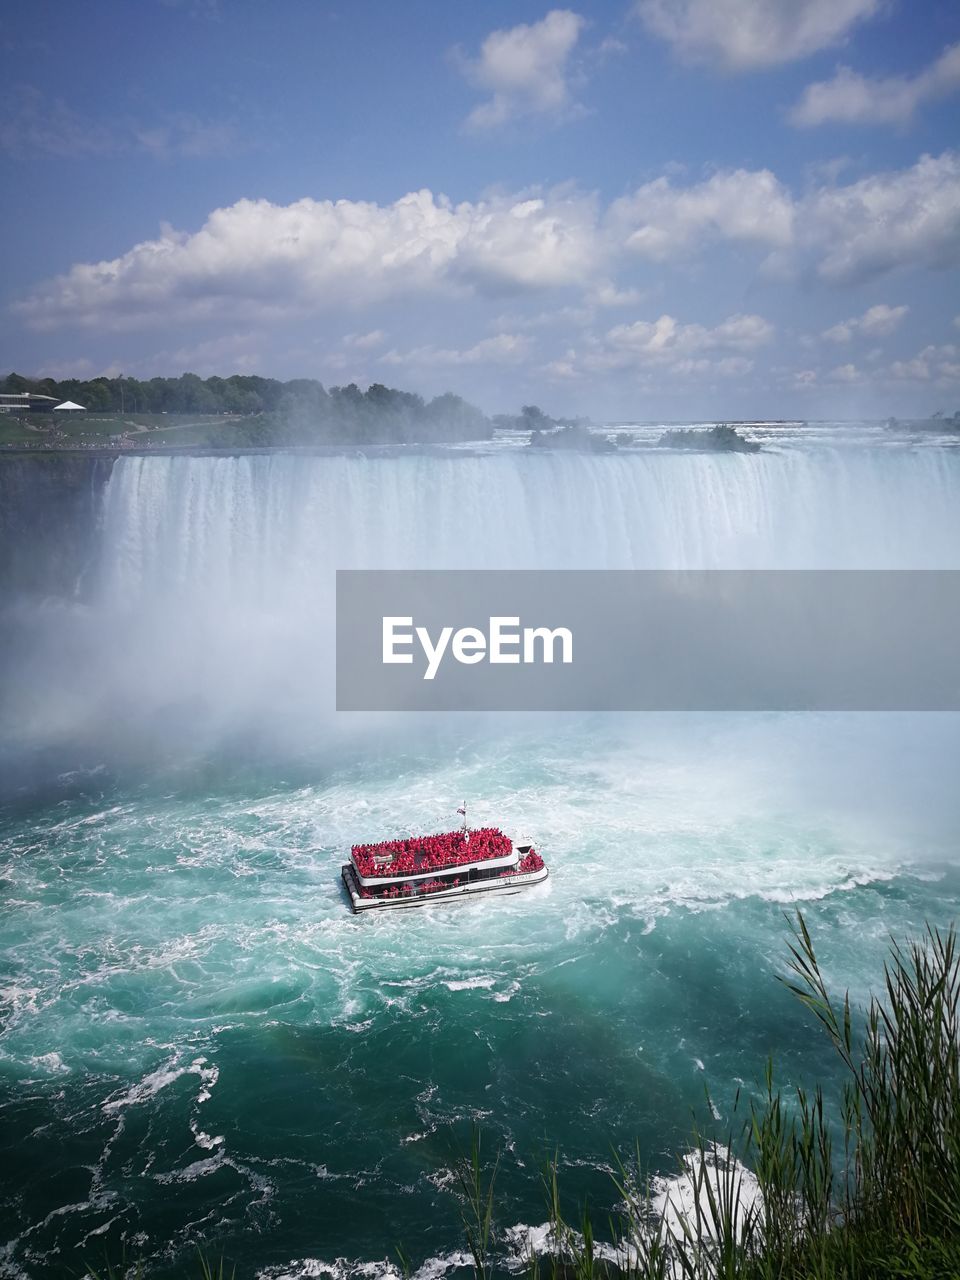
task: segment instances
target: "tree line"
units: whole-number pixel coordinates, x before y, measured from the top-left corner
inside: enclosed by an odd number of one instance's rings
[[[141,380],[129,377],[99,377],[88,380],[29,379],[13,372],[0,381],[0,393],[31,392],[77,402],[91,413],[231,415],[242,420],[231,425],[233,435],[251,444],[314,442],[392,443],[471,440],[491,438],[494,426],[484,413],[449,391],[428,401],[421,396],[375,383],[364,392],[355,384],[328,388],[314,379],[280,380],[253,375],[214,376],[204,380],[194,373]]]

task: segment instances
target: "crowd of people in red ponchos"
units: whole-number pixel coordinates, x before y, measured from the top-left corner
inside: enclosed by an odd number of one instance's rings
[[[431,893],[460,886],[462,880],[458,877],[450,881],[438,880],[432,880],[394,885],[378,890],[373,890],[363,886],[359,886],[359,897],[366,899],[376,898],[381,899],[391,899]]]
[[[534,872],[542,869],[544,865],[543,858],[532,848],[518,863],[515,867],[500,872],[501,878],[519,874]]]
[[[362,877],[381,876],[392,877],[399,874],[438,870],[457,865],[506,856],[512,852],[512,842],[498,828],[481,828],[473,830],[452,832],[352,846],[353,863]]]
[[[436,879],[395,884],[377,890],[359,885],[359,896],[364,899],[394,899],[436,892],[461,886],[461,878],[457,877],[450,880]],[[543,858],[532,848],[515,866],[499,872],[501,878],[542,870],[544,863]]]

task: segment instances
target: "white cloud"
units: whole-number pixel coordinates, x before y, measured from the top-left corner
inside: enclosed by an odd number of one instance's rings
[[[531,350],[531,340],[524,335],[500,334],[483,340],[466,349],[439,348],[432,345],[423,346],[404,352],[393,349],[380,358],[380,363],[396,366],[415,365],[437,367],[448,367],[470,365],[513,365],[521,363]]]
[[[821,336],[824,340],[833,342],[839,344],[846,343],[852,340],[855,330],[856,321],[843,321],[824,331]]]
[[[345,347],[356,350],[368,350],[382,345],[386,337],[385,331],[378,329],[361,334],[352,333],[344,336],[342,342]]]
[[[951,344],[927,346],[911,359],[894,361],[890,366],[889,371],[891,377],[898,381],[933,382],[939,385],[948,386],[960,381],[960,353],[955,345]]]
[[[890,371],[892,377],[902,380],[930,380],[930,368],[927,360],[919,356],[913,359],[905,361],[896,361],[891,364]]]
[[[596,201],[591,198],[556,191],[551,197],[515,201],[510,197],[473,205],[461,204],[455,210],[465,231],[458,247],[457,273],[484,292],[516,291],[589,282],[602,264],[607,251],[598,234]]]
[[[825,339],[837,343],[848,343],[856,334],[870,338],[885,337],[892,334],[909,312],[909,307],[905,305],[892,307],[886,304],[878,304],[871,307],[861,316],[848,319],[839,323],[824,331],[821,336]]]
[[[868,309],[860,318],[858,323],[860,332],[870,337],[878,337],[889,336],[899,325],[909,312],[908,305],[892,306],[885,304],[876,304]]]
[[[636,9],[650,32],[671,44],[681,56],[690,61],[715,63],[733,70],[746,70],[789,62],[842,42],[856,24],[872,17],[882,8],[882,0],[637,0]]]
[[[877,173],[850,183],[828,182],[797,198],[768,170],[722,171],[701,182],[682,187],[667,177],[658,178],[612,204],[606,223],[615,241],[656,262],[701,249],[711,238],[753,244],[771,249],[771,260],[783,274],[794,270],[796,250],[813,254],[821,277],[836,282],[861,279],[905,265],[948,266],[960,261],[960,154],[948,151],[937,157],[923,155],[915,165],[902,170]]]
[[[578,379],[581,375],[576,363],[576,351],[570,348],[562,358],[550,362],[542,366],[542,371],[553,380],[568,381]]]
[[[666,177],[660,177],[613,203],[610,212],[610,224],[630,250],[655,260],[665,260],[711,237],[762,244],[774,248],[788,247],[793,241],[795,209],[791,195],[769,170],[749,171],[721,171],[702,182],[685,188],[676,186]]]
[[[911,358],[898,359],[885,366],[879,363],[882,352],[878,350],[869,351],[866,356],[870,369],[851,361],[823,370],[808,369],[796,370],[789,375],[790,385],[800,389],[808,389],[820,386],[866,385],[883,388],[888,392],[901,388],[906,384],[922,384],[952,392],[960,385],[960,350],[955,344],[928,345]]]
[[[804,127],[818,126],[827,123],[860,124],[903,124],[909,121],[922,103],[949,95],[960,90],[960,42],[948,47],[934,63],[915,76],[866,77],[845,66],[839,67],[832,80],[810,84],[788,116],[793,124]]]
[[[501,126],[523,115],[546,115],[560,118],[575,105],[570,84],[570,59],[585,24],[584,17],[569,10],[557,9],[548,13],[541,21],[492,32],[483,42],[479,56],[474,60],[458,55],[461,68],[471,82],[492,96],[474,109],[467,119],[468,127],[480,130]]]
[[[27,326],[44,331],[62,326],[113,329],[214,321],[251,325],[325,311],[361,310],[382,301],[396,298],[526,295],[539,291],[579,290],[581,313],[592,308],[636,305],[638,293],[611,283],[617,268],[634,256],[662,263],[726,242],[756,247],[789,278],[805,265],[838,286],[904,267],[946,268],[960,263],[960,153],[946,152],[938,157],[924,156],[909,169],[875,174],[847,184],[826,183],[797,198],[768,170],[722,172],[683,188],[664,176],[615,201],[604,214],[595,197],[565,186],[537,196],[496,195],[458,205],[428,190],[409,193],[391,204],[303,199],[285,206],[248,198],[212,212],[199,230],[191,233],[167,228],[112,260],[76,264],[64,274],[37,286],[12,308]],[[860,332],[882,335],[901,315],[881,308],[859,318]],[[508,327],[533,324],[527,317]]]
[[[643,296],[641,291],[632,287],[620,288],[611,281],[605,280],[597,283],[589,292],[587,296],[588,303],[596,307],[611,308],[634,305],[641,301]]]
[[[601,371],[641,367],[668,368],[678,373],[718,372],[728,376],[744,374],[753,364],[745,356],[773,340],[774,329],[762,316],[735,314],[712,329],[695,323],[683,324],[667,313],[653,321],[638,321],[613,327],[598,341],[594,341],[582,360],[583,366],[593,371]]]
[[[301,200],[286,206],[246,199],[212,213],[199,231],[190,235],[166,227],[159,238],[141,243],[114,260],[76,264],[69,272],[42,285],[14,308],[32,328],[49,329],[65,324],[117,327],[234,316],[238,307],[264,318],[437,291],[505,293],[587,283],[595,277],[603,252],[597,233],[595,203],[589,198],[561,193],[538,199],[501,198],[453,206],[446,198],[421,190],[384,207],[371,202]]]
[[[960,261],[960,155],[948,151],[937,157],[925,155],[911,168],[875,174],[844,186],[828,186],[815,191],[802,202],[800,222],[804,240],[820,255],[819,274],[828,281],[841,282],[862,279],[903,266],[949,267]]]
[[[166,374],[173,370],[192,372],[204,377],[216,375],[226,367],[236,372],[253,372],[262,369],[262,337],[252,332],[238,332],[180,347],[174,350],[157,352],[146,359],[121,366],[123,371],[136,375]]]

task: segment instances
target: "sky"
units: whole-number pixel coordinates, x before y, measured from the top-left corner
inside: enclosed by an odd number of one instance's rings
[[[453,389],[492,413],[535,402],[556,415],[587,414],[598,420],[907,416],[960,410],[960,12],[957,0],[608,0],[557,7],[522,0],[0,0],[0,173],[0,370],[57,377],[249,374],[392,385],[430,395]]]

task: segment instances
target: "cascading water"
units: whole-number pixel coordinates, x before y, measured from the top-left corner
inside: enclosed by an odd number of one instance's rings
[[[105,494],[102,545],[104,588],[115,604],[169,589],[221,597],[255,591],[259,600],[302,594],[335,568],[928,568],[957,566],[960,552],[960,450],[814,447],[731,457],[637,453],[625,456],[530,456],[518,450],[491,456],[412,456],[400,458],[297,457],[277,454],[234,458],[136,457],[117,461]]]
[[[11,805],[0,816],[0,876],[7,906],[0,929],[0,1162],[24,1171],[0,1202],[0,1276],[54,1277],[70,1266],[143,1256],[158,1274],[182,1275],[198,1244],[240,1262],[239,1276],[383,1274],[399,1243],[434,1276],[453,1266],[462,1243],[449,1166],[475,1121],[507,1152],[501,1177],[500,1226],[543,1221],[538,1160],[559,1147],[569,1193],[609,1206],[608,1149],[639,1143],[653,1171],[672,1173],[706,1080],[725,1124],[739,1080],[751,1088],[772,1048],[784,1082],[829,1070],[805,1017],[773,980],[783,952],[784,910],[803,906],[829,974],[860,997],[876,979],[886,937],[948,920],[960,903],[955,857],[955,716],[677,716],[367,722],[345,734],[330,709],[333,570],[337,568],[960,567],[960,449],[779,441],[762,454],[715,457],[640,451],[606,457],[535,456],[520,450],[383,457],[120,458],[106,484],[90,572],[80,598],[27,605],[32,643],[18,667],[15,744],[84,743],[84,770],[59,779],[53,797]],[[533,830],[554,872],[545,891],[498,902],[366,921],[349,916],[337,885],[339,859],[353,840],[447,825],[465,795],[474,821]],[[146,768],[142,742],[164,743]]]

